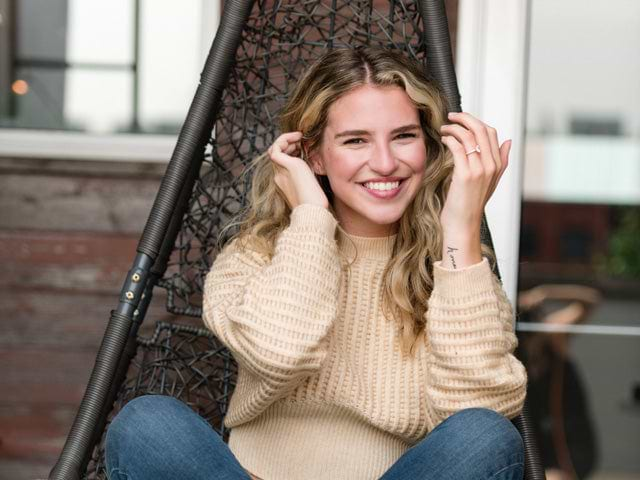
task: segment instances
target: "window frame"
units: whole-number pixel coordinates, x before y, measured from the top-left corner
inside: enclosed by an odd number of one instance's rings
[[[497,129],[501,141],[513,139],[508,167],[485,209],[505,290],[512,304],[516,305],[523,177],[527,82],[527,71],[529,59],[530,0],[460,0],[456,57],[456,67],[462,100],[462,108]]]

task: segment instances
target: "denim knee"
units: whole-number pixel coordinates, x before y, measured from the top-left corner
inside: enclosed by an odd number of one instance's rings
[[[128,402],[113,419],[107,431],[107,444],[118,437],[123,437],[136,436],[141,430],[145,430],[155,423],[155,421],[161,417],[166,416],[168,412],[190,407],[188,407],[175,398],[162,395],[145,395],[136,398]]]
[[[488,480],[522,480],[524,468],[524,456],[523,443],[518,431],[508,419],[494,411],[483,408],[471,408],[459,411],[445,419],[423,439],[404,453],[400,459],[389,469],[383,478],[389,480],[411,478],[415,479]]]
[[[105,443],[105,455],[107,465],[115,463],[115,452],[121,457],[128,452],[132,454],[140,449],[150,447],[150,442],[161,446],[163,442],[172,442],[171,433],[167,428],[169,420],[174,421],[192,412],[188,406],[175,398],[162,395],[145,395],[136,398],[127,403],[114,418],[108,428]],[[207,423],[203,418],[202,422]]]
[[[524,446],[522,438],[518,430],[508,418],[492,410],[484,408],[469,408],[458,411],[446,420],[448,434],[455,438],[464,438],[475,437],[482,440],[474,443],[475,454],[481,456],[490,455],[494,456],[498,455],[509,458],[516,462],[524,463]]]
[[[162,480],[169,479],[207,480],[212,478],[229,479],[248,479],[246,473],[220,436],[209,424],[206,420],[181,401],[171,397],[156,395],[147,395],[132,400],[116,415],[107,431],[106,444],[106,462],[107,474],[110,479]]]

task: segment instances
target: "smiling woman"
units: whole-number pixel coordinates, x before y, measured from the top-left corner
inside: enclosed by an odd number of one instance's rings
[[[481,211],[506,167],[509,144],[498,145],[496,131],[467,114],[450,117],[448,125],[444,98],[418,65],[397,53],[377,48],[335,49],[321,57],[298,83],[281,115],[282,133],[265,153],[254,160],[250,206],[236,221],[239,231],[217,256],[204,284],[203,321],[232,352],[239,365],[238,381],[224,422],[231,430],[228,447],[194,414],[177,402],[157,397],[144,397],[126,405],[108,429],[106,459],[113,480],[123,470],[136,478],[169,478],[177,471],[191,479],[210,478],[213,471],[224,471],[228,478],[248,478],[249,473],[263,479],[401,479],[466,478],[521,479],[524,459],[521,436],[509,420],[521,412],[526,390],[526,372],[513,353],[516,344],[511,307],[480,246]],[[203,462],[184,461],[197,447]],[[180,425],[168,424],[164,417],[181,419]]]

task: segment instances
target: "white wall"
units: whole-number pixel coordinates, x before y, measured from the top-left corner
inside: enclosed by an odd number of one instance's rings
[[[640,138],[640,54],[637,49],[640,44],[640,0],[532,0],[531,7],[530,87],[528,97],[527,125],[530,132],[568,133],[569,118],[572,113],[621,118],[624,122],[623,133]]]

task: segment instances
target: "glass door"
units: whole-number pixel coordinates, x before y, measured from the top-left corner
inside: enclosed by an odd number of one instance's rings
[[[582,0],[530,0],[528,76],[517,302],[518,312],[519,357],[525,361],[529,375],[529,402],[548,479],[640,479],[640,54],[640,2],[633,0],[588,1]]]

